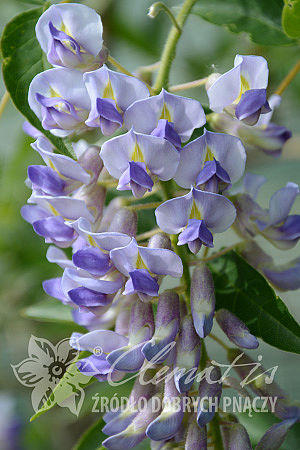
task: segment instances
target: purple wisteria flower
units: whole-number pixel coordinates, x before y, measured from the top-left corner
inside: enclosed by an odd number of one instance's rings
[[[200,103],[193,99],[182,97],[169,93],[163,89],[159,95],[150,97],[150,98],[136,102],[125,112],[124,119],[124,124],[128,129],[133,128],[136,132],[150,134],[164,138],[170,142],[180,150],[182,142],[186,142],[191,136],[195,128],[202,127],[206,121],[204,112]]]
[[[149,301],[153,297],[158,296],[159,286],[159,277],[166,275],[170,275],[176,278],[181,278],[183,270],[181,259],[173,251],[163,248],[147,248],[138,245],[134,238],[127,246],[120,248],[115,248],[110,252],[110,256],[115,267],[122,273],[129,278],[125,285],[124,295],[137,293],[142,301]]]
[[[270,199],[268,209],[262,209],[255,200],[260,187],[265,182],[265,178],[261,176],[247,173],[244,179],[244,193],[235,196],[234,201],[237,211],[237,218],[236,225],[239,231],[243,236],[252,237],[259,233],[272,243],[275,246],[281,249],[289,249],[296,245],[300,237],[300,215],[289,215],[291,209],[299,193],[299,188],[297,184],[290,182],[284,187],[275,192]]]
[[[91,103],[91,109],[86,124],[90,127],[99,127],[104,135],[110,135],[123,125],[123,115],[129,106],[138,100],[145,99],[150,95],[148,89],[144,83],[136,78],[110,70],[104,66],[97,70],[90,72],[84,74],[84,80]]]
[[[29,105],[41,122],[44,129],[49,130],[55,135],[63,137],[86,128],[85,121],[87,120],[90,109],[90,101],[83,81],[83,77],[82,73],[71,69],[63,68],[56,68],[42,72],[35,76],[30,85],[28,95],[28,99]]]
[[[141,134],[130,130],[129,132],[121,136],[116,137],[104,143],[101,150],[101,157],[104,163],[105,167],[112,176],[119,179],[118,190],[126,190],[131,189],[135,197],[142,197],[146,191],[151,191],[154,183],[153,179],[165,181],[170,180],[174,175],[178,166],[180,156],[178,152],[172,144],[163,138]]]
[[[250,125],[254,125],[258,120],[261,114],[265,114],[271,111],[266,95],[266,90],[268,82],[268,69],[267,62],[263,57],[250,55],[245,56],[237,55],[234,61],[234,68],[222,75],[218,77],[208,89],[207,94],[209,98],[210,108],[214,111],[220,113],[224,110],[232,115]]]
[[[246,155],[244,148],[241,142],[238,138],[229,135],[210,132],[204,129],[204,134],[186,145],[180,153],[180,160],[177,171],[174,178],[178,185],[185,188],[189,188],[193,185],[198,187],[203,185],[206,190],[217,193],[221,190],[229,187],[241,177],[245,169]]]
[[[55,196],[62,195],[67,195],[77,190],[84,185],[88,186],[97,180],[103,166],[103,164],[99,156],[99,148],[95,146],[87,146],[79,157],[77,161],[64,155],[54,153],[54,148],[48,139],[39,136],[38,139],[31,145],[41,156],[46,164],[46,166],[41,165],[37,166],[29,166],[28,171],[28,176],[33,189],[36,193]]]
[[[218,131],[227,133],[239,137],[242,141],[248,151],[256,150],[260,150],[269,155],[276,157],[280,156],[283,147],[285,143],[292,135],[291,131],[284,127],[271,122],[273,111],[281,104],[281,97],[275,94],[270,97],[268,101],[272,111],[261,116],[254,126],[250,126],[239,120],[230,116],[225,113],[213,113],[210,119],[210,125]]]
[[[178,239],[178,245],[188,244],[190,250],[194,253],[198,253],[202,245],[213,247],[213,239],[212,232],[220,233],[224,231],[231,226],[235,219],[236,213],[234,206],[228,199],[221,195],[192,188],[189,194],[166,201],[156,209],[155,213],[158,226],[167,233],[174,234],[180,233]]]
[[[83,71],[93,70],[102,65],[106,56],[106,51],[102,48],[103,44],[102,35],[103,29],[100,16],[92,9],[84,5],[76,4],[63,4],[53,5],[45,11],[39,19],[36,26],[36,32],[37,38],[43,50],[47,54],[48,62],[54,66],[59,66],[77,69]]]

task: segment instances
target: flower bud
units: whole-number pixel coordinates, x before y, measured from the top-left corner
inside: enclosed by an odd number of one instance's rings
[[[125,208],[120,208],[114,215],[108,228],[108,231],[113,232],[117,232],[124,233],[128,235],[133,237],[136,235],[137,225],[137,215],[135,211]]]
[[[157,233],[149,239],[148,246],[148,248],[163,248],[171,250],[172,248],[170,238],[164,233]]]
[[[192,276],[191,287],[191,308],[194,325],[197,333],[201,338],[206,337],[210,332],[212,328],[215,308],[215,299],[213,279],[210,271],[207,266],[201,264],[195,268]]]
[[[252,450],[252,447],[249,436],[244,426],[238,423],[227,423],[221,427],[224,449],[227,450]]]
[[[257,445],[255,449],[258,450],[275,450],[279,449],[284,441],[289,430],[295,423],[297,421],[297,417],[285,420],[283,422],[275,424],[270,428],[267,431],[263,436]]]
[[[252,335],[249,330],[243,322],[237,317],[229,311],[225,309],[219,309],[216,313],[216,319],[219,325],[223,331],[227,336],[229,340],[239,347],[244,348],[253,349],[257,348],[259,344],[255,336]]]
[[[171,348],[168,351],[169,344],[173,343],[176,337],[179,327],[180,316],[179,313],[179,297],[175,292],[167,291],[160,295],[158,302],[155,325],[155,332],[151,340],[144,345],[142,351],[148,361],[152,361],[154,357],[156,363],[161,363],[166,359],[170,352]],[[157,358],[158,353],[162,354]]]
[[[212,420],[215,414],[217,406],[212,404],[210,408],[206,401],[202,406],[201,399],[203,398],[212,399],[214,403],[219,400],[222,392],[222,383],[218,381],[221,380],[222,375],[219,367],[213,367],[211,371],[210,370],[208,374],[209,380],[206,379],[206,377],[201,380],[199,386],[199,393],[200,401],[198,405],[197,414],[197,422],[200,427],[204,426]]]
[[[190,424],[188,430],[185,443],[185,450],[207,450],[207,431],[206,426],[203,427],[199,427],[195,419]]]
[[[175,384],[177,389],[180,393],[189,391],[193,384],[198,367],[201,355],[201,342],[195,331],[193,324],[192,317],[189,314],[182,319],[178,340],[176,347],[176,357],[174,366],[178,369],[174,375]]]

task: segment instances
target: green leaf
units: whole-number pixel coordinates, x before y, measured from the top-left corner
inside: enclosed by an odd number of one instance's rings
[[[101,443],[107,436],[103,434],[101,430],[105,424],[102,418],[98,420],[90,426],[80,438],[78,442],[75,445],[72,450],[97,450],[101,444]]]
[[[287,308],[283,302],[276,294],[265,278],[236,253],[232,251],[213,261],[210,265],[214,279],[216,294],[216,308],[225,308],[229,310],[239,317],[248,327],[255,336],[260,337],[267,343],[279,349],[284,350],[289,352],[300,353],[300,327],[290,314]]]
[[[282,14],[282,25],[285,32],[290,38],[300,38],[300,0],[285,0],[285,3]]]
[[[3,76],[7,90],[10,95],[12,100],[17,108],[26,118],[31,124],[39,130],[50,140],[60,153],[70,156],[70,152],[62,139],[54,136],[48,131],[44,130],[39,120],[29,106],[27,97],[29,86],[34,76],[45,70],[43,63],[43,53],[37,40],[35,34],[35,26],[38,20],[45,8],[39,7],[27,11],[17,16],[8,23],[4,29],[1,41],[1,49],[4,60],[3,63]]]
[[[281,26],[282,0],[200,0],[194,10],[194,14],[197,14],[205,20],[214,24],[226,27],[230,31],[234,33],[247,32],[252,41],[260,45],[271,45],[275,46],[292,44],[296,42],[287,37],[282,30]]]
[[[67,306],[55,301],[47,300],[32,305],[26,308],[21,311],[22,315],[29,318],[43,321],[48,322],[57,322],[73,324],[74,326],[74,322],[72,318],[71,309]]]

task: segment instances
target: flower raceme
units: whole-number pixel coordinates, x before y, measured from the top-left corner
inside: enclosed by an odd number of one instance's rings
[[[289,214],[299,190],[292,182],[272,195],[268,209],[262,209],[255,198],[265,178],[246,174],[243,193],[231,194],[231,187],[244,176],[246,160],[245,146],[279,154],[290,133],[284,128],[270,123],[273,108],[279,104],[279,96],[266,99],[268,69],[266,59],[256,56],[236,56],[233,69],[221,76],[215,75],[209,80],[207,93],[213,114],[209,115],[209,124],[219,133],[206,129],[192,141],[193,132],[206,124],[206,118],[201,104],[196,100],[175,95],[163,89],[156,96],[138,77],[116,72],[106,66],[107,52],[103,45],[101,19],[97,13],[84,5],[66,3],[50,6],[36,24],[37,39],[53,68],[36,75],[29,88],[28,102],[45,130],[72,142],[74,159],[57,153],[51,142],[29,123],[24,124],[24,131],[37,140],[32,145],[45,164],[29,166],[27,183],[33,192],[21,214],[50,245],[46,258],[63,270],[62,276],[43,281],[45,292],[71,308],[74,321],[86,329],[88,333],[73,333],[70,342],[73,349],[91,353],[76,363],[79,371],[100,381],[119,382],[126,374],[141,371],[149,364],[147,372],[156,378],[165,368],[168,376],[159,384],[135,382],[125,411],[111,411],[104,415],[105,449],[128,450],[146,438],[150,438],[151,448],[173,448],[184,445],[187,450],[207,447],[207,430],[217,410],[207,411],[200,405],[187,415],[182,401],[196,391],[200,397],[220,397],[222,391],[221,374],[216,366],[212,372],[212,383],[195,378],[200,371],[207,368],[208,360],[204,341],[210,334],[215,320],[232,344],[243,349],[257,349],[258,341],[241,319],[219,305],[211,272],[206,264],[198,264],[191,275],[189,269],[190,252],[197,254],[203,246],[214,247],[214,233],[222,233],[231,227],[249,241],[236,249],[279,289],[296,289],[299,285],[299,258],[284,266],[279,266],[255,244],[254,238],[260,234],[280,248],[291,248],[300,238],[299,216]],[[241,441],[245,448],[251,448],[249,436],[235,418],[229,417],[221,423],[223,445],[232,448]],[[282,421],[274,430],[281,440],[299,416],[298,408],[291,406],[282,393],[280,406],[276,413]],[[153,214],[160,229],[137,231],[144,218],[137,215],[141,209],[154,209],[156,202],[137,203],[138,198],[154,194],[163,198]],[[159,411],[153,412],[149,401],[156,395],[165,402]],[[88,140],[101,138],[101,147],[89,144],[83,139],[73,142],[92,130]],[[165,288],[165,276],[176,278],[181,285],[169,289]],[[260,448],[274,442],[271,428],[261,440]],[[147,401],[147,407],[140,412],[135,405],[142,397]],[[178,398],[178,409],[168,405]],[[115,195],[119,191],[126,191],[125,196]],[[179,248],[187,243],[189,251]],[[63,249],[69,247],[68,256]]]

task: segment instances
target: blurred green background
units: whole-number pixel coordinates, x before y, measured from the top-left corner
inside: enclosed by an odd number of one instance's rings
[[[41,238],[34,234],[30,225],[21,219],[20,209],[30,194],[24,183],[28,164],[40,163],[38,156],[30,147],[31,140],[22,133],[22,117],[9,102],[0,121],[0,279],[1,293],[0,340],[1,344],[0,365],[0,450],[12,450],[2,439],[6,424],[14,423],[19,434],[19,448],[29,450],[52,450],[71,449],[82,432],[98,418],[96,414],[88,414],[90,401],[95,389],[102,393],[103,385],[96,383],[87,393],[84,407],[78,420],[67,409],[55,408],[29,425],[29,418],[33,414],[29,390],[17,383],[9,364],[16,364],[27,357],[27,348],[30,335],[46,338],[55,343],[71,334],[76,327],[66,321],[59,324],[26,318],[24,311],[29,305],[35,305],[43,301],[53,305],[56,300],[46,297],[41,288],[41,281],[60,272],[45,260],[46,247]],[[192,15],[189,19],[178,47],[177,55],[171,75],[172,84],[189,81],[206,76],[215,69],[221,73],[232,67],[235,54],[259,54],[267,58],[270,71],[269,93],[272,93],[299,57],[299,47],[260,47],[250,42],[247,36],[242,34],[236,35]],[[152,0],[91,0],[83,3],[93,7],[101,14],[104,26],[104,39],[112,55],[131,71],[135,71],[137,67],[154,63],[159,60],[161,50],[170,26],[168,18],[162,14],[154,20],[147,18],[147,12]],[[300,126],[299,119],[300,75],[284,94],[280,110],[275,113],[275,121],[291,129],[294,137],[286,144],[282,159],[273,159],[261,153],[251,153],[248,158],[248,170],[266,175],[269,183],[263,187],[261,199],[265,206],[272,192],[290,181],[300,183]],[[255,354],[261,354],[266,367],[279,366],[276,379],[295,399],[299,390],[299,372],[297,368],[298,359],[296,355],[279,351],[263,343]],[[17,14],[31,7],[23,0],[0,0],[0,34],[7,22]],[[262,413],[258,418],[246,420],[258,439],[274,419]],[[290,293],[283,293],[282,297],[292,314],[300,319],[299,291]],[[263,246],[274,255],[278,262],[284,262],[299,255],[299,245],[288,254],[274,250],[269,244]],[[202,87],[181,94],[195,97],[207,105],[207,97]],[[209,343],[209,353],[218,361],[225,361],[224,353],[213,344]],[[294,450],[299,449],[294,431],[281,448]],[[217,246],[230,244],[235,238],[230,232],[217,239]],[[95,450],[100,444],[100,438],[87,450]],[[165,1],[170,7],[178,5],[178,1]],[[5,89],[1,78],[0,93],[2,97]],[[39,311],[32,307],[31,316],[37,315]],[[299,199],[294,211],[300,213]],[[139,448],[149,448],[146,444]]]

